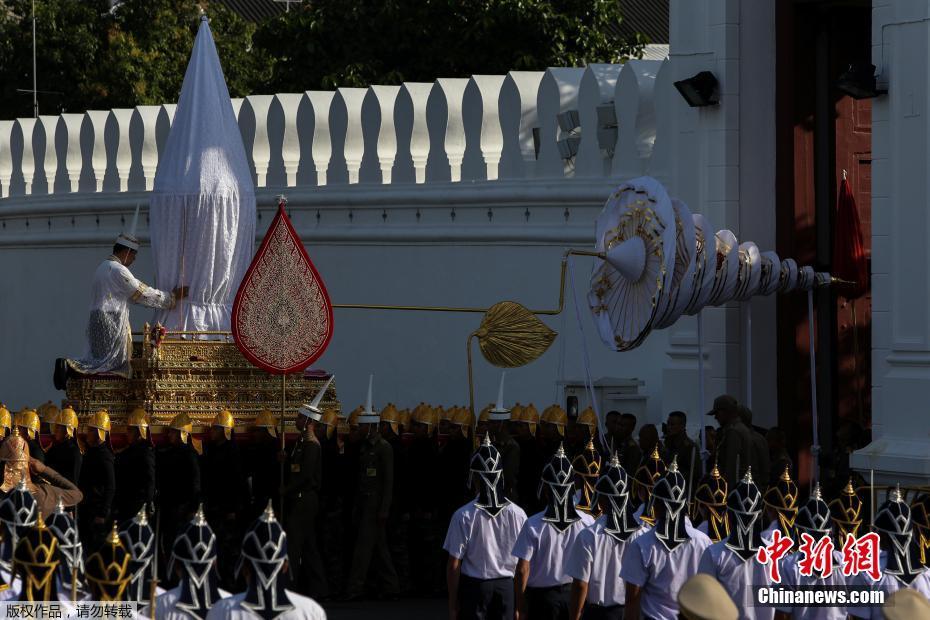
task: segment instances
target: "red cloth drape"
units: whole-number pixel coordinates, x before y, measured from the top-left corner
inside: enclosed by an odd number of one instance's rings
[[[855,283],[854,285],[845,285],[837,289],[840,295],[850,300],[860,297],[868,290],[869,284],[868,267],[858,209],[846,178],[842,179],[840,184],[835,222],[834,247],[833,262],[831,271],[834,276]]]

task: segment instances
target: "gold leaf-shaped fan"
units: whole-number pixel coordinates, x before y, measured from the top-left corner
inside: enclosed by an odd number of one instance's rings
[[[479,328],[473,335],[477,337],[482,354],[490,363],[498,367],[511,368],[525,365],[535,360],[547,350],[554,340],[557,334],[547,326],[525,307],[515,302],[503,301],[494,305],[487,311]]]

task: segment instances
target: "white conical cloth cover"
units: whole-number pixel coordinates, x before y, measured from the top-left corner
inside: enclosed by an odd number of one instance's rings
[[[502,372],[499,388],[497,401],[495,406],[489,413],[489,419],[494,420],[511,420],[511,414],[510,410],[504,407],[504,384],[506,372]]]
[[[157,318],[168,330],[229,330],[232,301],[254,253],[256,203],[250,168],[208,22],[204,18],[200,25],[186,73],[173,122],[156,174],[150,212],[150,227],[157,285],[163,291],[182,285],[189,287],[189,296],[169,311],[162,311]]]
[[[319,406],[327,390],[335,378],[334,373],[324,385],[309,404],[304,404],[297,410],[300,414],[318,421],[322,420],[322,410]]]
[[[358,424],[367,424],[372,423],[376,424],[380,422],[380,414],[373,409],[372,389],[373,387],[373,375],[369,375],[369,379],[368,392],[364,411],[358,416],[357,421]]]

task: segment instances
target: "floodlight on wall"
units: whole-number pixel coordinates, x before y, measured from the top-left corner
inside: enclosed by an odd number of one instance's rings
[[[719,90],[719,83],[714,74],[709,71],[701,71],[692,77],[687,79],[674,82],[674,85],[690,107],[703,107],[719,104],[720,95]]]
[[[572,132],[580,126],[580,116],[578,110],[568,110],[557,114],[558,125],[563,132],[570,133]]]
[[[849,66],[846,72],[841,75],[835,86],[842,92],[856,99],[864,99],[873,98],[887,93],[887,89],[881,89],[877,87],[877,80],[874,65],[866,63],[854,63]]]

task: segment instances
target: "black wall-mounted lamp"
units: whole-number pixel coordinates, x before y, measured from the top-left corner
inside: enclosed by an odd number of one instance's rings
[[[836,84],[837,88],[844,93],[856,99],[864,99],[873,98],[888,92],[887,90],[878,88],[874,65],[866,63],[856,63],[850,65],[846,72],[841,75]]]
[[[703,107],[719,104],[720,95],[719,90],[719,83],[714,74],[709,71],[701,71],[692,77],[684,80],[674,82],[675,87],[691,107]]]

